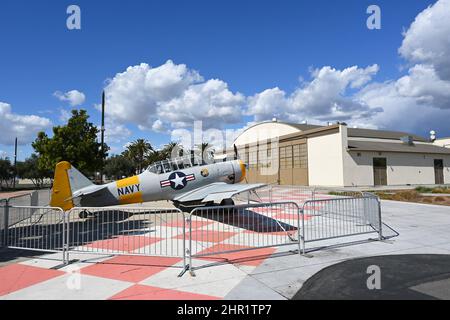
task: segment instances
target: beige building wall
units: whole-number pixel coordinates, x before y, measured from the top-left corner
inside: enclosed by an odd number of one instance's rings
[[[345,186],[373,186],[374,182],[373,171],[373,158],[387,158],[387,179],[388,185],[431,185],[435,183],[434,163],[434,159],[444,159],[444,183],[450,184],[450,155],[437,155],[406,153],[370,152],[354,152],[348,152],[345,158],[345,165],[346,169],[345,173]]]
[[[308,149],[308,175],[309,185],[314,186],[344,186],[344,173],[343,158],[346,147],[346,141],[347,137],[346,126],[341,125],[338,132],[325,135],[308,137],[307,141]]]

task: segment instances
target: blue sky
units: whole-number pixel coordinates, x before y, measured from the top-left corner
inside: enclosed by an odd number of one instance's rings
[[[329,66],[339,71],[354,66],[365,68],[376,64],[379,71],[371,73],[370,83],[381,83],[397,80],[406,74],[414,63],[423,63],[407,59],[398,52],[404,38],[401,31],[406,31],[419,13],[436,2],[431,0],[399,1],[366,1],[362,0],[320,1],[209,1],[203,0],[187,1],[18,1],[2,0],[0,6],[0,102],[10,105],[10,114],[22,116],[33,115],[50,120],[53,125],[61,124],[61,109],[68,111],[72,108],[68,103],[53,96],[56,91],[66,92],[72,90],[82,92],[86,98],[80,107],[87,109],[94,123],[99,123],[99,114],[93,105],[100,102],[101,92],[107,85],[106,79],[112,79],[128,67],[146,63],[153,67],[164,65],[169,58],[176,65],[182,64],[202,75],[203,81],[219,78],[233,95],[239,93],[248,99],[270,88],[279,87],[288,97],[301,87],[299,80],[312,81],[311,70]],[[111,143],[117,152],[128,141],[144,136],[156,146],[169,141],[170,136],[166,133],[156,132],[149,129],[140,130],[137,123],[111,117],[111,124],[121,124],[132,133],[122,140]],[[370,30],[366,28],[367,7],[372,4],[378,4],[382,11],[382,30]],[[67,30],[66,25],[66,9],[71,3],[81,7],[81,30]],[[434,123],[428,121],[426,126],[397,126],[393,123],[386,123],[386,129],[413,129],[417,134],[427,135]],[[229,121],[225,127],[239,128],[254,120],[255,113],[246,112],[237,120]],[[367,88],[349,86],[343,95],[352,99]],[[9,143],[3,139],[0,144],[0,150],[11,156],[13,140]],[[25,157],[31,152],[30,141],[24,141],[19,157]],[[436,123],[440,134],[450,136],[450,131],[444,124]],[[235,107],[245,109],[250,103],[239,101]],[[307,121],[323,119],[308,112]],[[378,122],[375,127],[384,127]],[[1,123],[6,128],[6,120]]]

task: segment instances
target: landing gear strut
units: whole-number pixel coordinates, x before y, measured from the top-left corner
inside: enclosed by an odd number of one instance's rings
[[[93,215],[95,214],[87,210],[84,210],[79,213],[79,218],[82,219],[87,219],[89,217],[95,216]]]

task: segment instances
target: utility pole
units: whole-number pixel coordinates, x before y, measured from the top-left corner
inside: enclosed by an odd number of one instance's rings
[[[102,162],[102,166],[100,172],[100,181],[103,185],[103,179],[104,161],[105,159],[103,158],[104,152],[104,142],[105,120],[105,91],[103,91],[102,96],[102,110],[101,129],[101,146]]]
[[[15,145],[14,162],[14,169],[13,186],[14,191],[16,188],[16,184],[17,168],[17,148],[18,140],[16,136],[15,141]]]

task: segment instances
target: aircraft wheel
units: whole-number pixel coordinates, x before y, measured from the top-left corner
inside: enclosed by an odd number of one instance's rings
[[[89,212],[85,210],[84,210],[79,213],[79,217],[80,219],[84,219],[88,218],[89,214]]]
[[[235,204],[234,200],[232,199],[223,199],[220,204],[220,206],[234,206]]]

